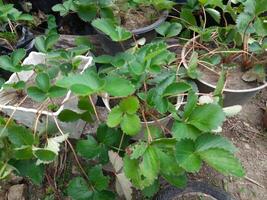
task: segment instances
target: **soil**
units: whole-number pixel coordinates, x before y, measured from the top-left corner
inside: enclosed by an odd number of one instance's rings
[[[201,180],[216,186],[220,187],[230,193],[237,200],[263,200],[267,199],[267,148],[267,131],[263,125],[264,110],[266,109],[267,95],[267,88],[261,92],[249,102],[243,106],[243,110],[238,116],[228,119],[224,124],[222,134],[233,142],[239,149],[237,156],[240,160],[246,171],[246,176],[249,178],[234,178],[221,175],[210,168],[206,166],[196,175],[190,177],[193,179]]]
[[[157,12],[157,10],[152,7],[141,7],[138,9],[131,9],[127,11],[124,13],[120,13],[121,23],[122,26],[128,30],[132,31],[133,30],[148,26],[152,24],[156,21],[157,21],[160,15],[161,14]]]

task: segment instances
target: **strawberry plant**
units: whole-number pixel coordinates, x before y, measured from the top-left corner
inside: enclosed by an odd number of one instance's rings
[[[74,74],[57,81],[57,85],[69,89],[81,98],[90,97],[97,94],[102,97],[109,112],[106,120],[101,119],[98,115],[97,107],[92,104],[96,119],[100,124],[95,137],[90,135],[76,143],[76,153],[83,158],[85,162],[98,164],[83,165],[83,176],[79,176],[69,182],[67,193],[73,199],[94,199],[100,196],[106,199],[115,199],[114,194],[110,191],[108,184],[110,179],[103,171],[112,171],[115,176],[117,195],[131,199],[132,187],[141,190],[145,196],[152,196],[158,190],[159,178],[163,178],[171,184],[180,187],[185,187],[187,180],[186,173],[195,173],[199,171],[204,162],[222,174],[240,177],[244,176],[244,169],[234,155],[236,149],[231,142],[217,133],[229,113],[233,114],[240,110],[235,108],[223,109],[219,104],[217,98],[209,96],[198,99],[198,95],[190,83],[178,75],[182,72],[175,66],[176,55],[168,50],[168,46],[163,40],[140,47],[136,46],[115,56],[103,55],[95,58],[95,62],[101,65],[98,76],[93,68],[79,75]],[[62,120],[74,120],[81,119],[81,113],[74,113],[68,118],[68,111],[62,111]],[[187,102],[181,111],[177,105],[182,104],[179,100],[181,96],[187,97]],[[161,121],[165,118],[174,120],[171,128]],[[108,162],[112,164],[112,169],[106,169],[102,166]],[[220,94],[222,89],[219,84],[215,94]],[[132,143],[128,143],[129,138],[135,139]],[[211,100],[204,100],[206,97]]]

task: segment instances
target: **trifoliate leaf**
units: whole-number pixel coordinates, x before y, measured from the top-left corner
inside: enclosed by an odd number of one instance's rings
[[[201,164],[201,160],[199,156],[199,155],[196,154],[195,145],[194,147],[195,143],[191,140],[187,139],[183,140],[182,140],[176,143],[175,150],[175,154],[176,160],[180,166],[184,169],[189,172],[197,172],[200,170]]]
[[[182,28],[182,25],[180,23],[174,22],[170,23],[172,22],[165,22],[160,25],[160,26],[156,28],[157,33],[158,33],[163,36],[166,37],[172,37],[177,35],[181,32]]]

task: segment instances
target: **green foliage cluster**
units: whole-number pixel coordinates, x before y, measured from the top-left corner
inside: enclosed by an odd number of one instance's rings
[[[22,22],[25,22],[33,20],[33,18],[31,15],[23,13],[15,8],[13,4],[4,4],[4,3],[0,1],[0,38],[4,39],[10,43],[10,44],[14,44],[17,41],[18,37],[18,36],[16,32],[15,27],[16,26]]]

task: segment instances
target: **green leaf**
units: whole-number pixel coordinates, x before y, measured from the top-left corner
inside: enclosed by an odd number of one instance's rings
[[[93,194],[93,195],[92,199],[95,200],[112,200],[116,199],[115,196],[116,195],[112,192],[107,190],[106,190],[99,192],[100,191],[95,191]]]
[[[257,17],[254,23],[254,27],[257,34],[258,35],[263,37],[267,36],[267,23],[263,21],[265,20],[263,19],[262,19],[258,17]]]
[[[134,93],[135,92],[135,88],[133,84],[128,80],[118,76],[111,75],[107,77],[105,79],[108,84],[106,84],[105,89],[105,91],[109,94],[113,96],[125,97],[130,95]]]
[[[113,57],[109,55],[101,55],[97,57],[93,60],[97,63],[106,64],[107,64],[111,63],[113,59]]]
[[[182,122],[175,121],[172,128],[172,133],[173,135],[178,141],[182,139],[190,139],[194,140],[202,133],[198,129],[191,125],[186,123]]]
[[[89,179],[91,183],[94,187],[96,189],[99,191],[101,191],[107,189],[109,184],[109,177],[103,175],[102,168],[100,165],[96,165],[98,166],[95,166],[89,170]]]
[[[162,97],[158,95],[159,96],[156,96],[154,100],[155,106],[155,107],[157,110],[159,112],[163,114],[167,112],[168,110],[169,103],[167,98],[162,98]]]
[[[164,98],[166,96],[174,96],[185,92],[190,90],[191,89],[191,85],[188,84],[183,82],[176,82],[171,84],[164,90],[163,94]]]
[[[219,80],[218,81],[215,89],[213,93],[215,95],[213,96],[218,96],[222,95],[225,83],[226,77],[226,73],[225,71],[221,71]]]
[[[86,46],[90,48],[91,49],[93,47],[91,42],[89,38],[86,36],[80,36],[76,38],[75,37],[75,42],[76,46]]]
[[[94,90],[89,87],[85,85],[80,84],[76,84],[70,87],[71,91],[77,95],[82,96],[88,96],[94,93]]]
[[[42,162],[49,162],[53,161],[56,157],[56,154],[52,151],[47,149],[41,148],[36,148],[34,149],[33,150],[33,154]]]
[[[18,160],[28,160],[32,158],[33,157],[32,148],[31,146],[22,146],[24,147],[14,149],[14,158]]]
[[[109,36],[112,40],[117,42],[126,40],[130,38],[131,38],[132,35],[131,32],[130,32],[123,28],[114,24],[114,22],[110,19],[106,19],[102,18],[100,19],[96,19],[92,21],[92,25],[96,28],[104,33]]]
[[[197,25],[196,20],[193,14],[191,9],[189,9],[183,8],[181,11],[180,15],[181,19],[182,19],[188,23],[188,24],[185,24],[187,25],[189,24],[194,26],[195,26]]]
[[[244,34],[252,33],[254,32],[254,28],[252,26],[248,26],[253,19],[253,15],[252,15],[248,13],[242,12],[244,13],[239,14],[236,20],[236,27],[239,32],[239,33],[243,35]]]
[[[192,54],[189,62],[188,65],[187,73],[190,78],[195,79],[198,77],[197,66],[198,68],[198,54],[197,52],[193,52],[193,54]]]
[[[37,74],[36,79],[35,78],[36,83],[39,88],[40,89],[44,92],[47,92],[49,90],[50,86],[50,79],[48,75],[49,74],[43,73],[39,73],[41,74]]]
[[[180,166],[189,172],[197,172],[200,170],[201,166],[201,160],[199,156],[195,152],[195,144],[192,140],[186,139],[184,140],[182,140],[176,143],[175,150],[175,154],[176,160]]]
[[[74,200],[87,200],[91,199],[93,194],[92,191],[89,190],[89,187],[85,180],[81,177],[77,177],[73,179],[69,182],[67,189],[68,196],[69,196]]]
[[[219,135],[205,134],[197,138],[195,146],[196,147],[196,151],[199,152],[207,150],[211,148],[218,148],[223,149],[232,153],[236,152],[237,150],[233,144],[225,138]]]
[[[109,154],[108,156],[109,147],[104,144],[100,144],[99,147],[99,153],[98,158],[100,163],[103,164],[108,164],[109,160]]]
[[[91,159],[97,156],[99,151],[99,148],[97,143],[95,139],[90,135],[89,135],[87,139],[88,140],[80,140],[77,142],[76,149],[77,153],[81,156],[88,159]]]
[[[4,55],[5,56],[0,56],[0,67],[5,70],[13,72],[17,72],[17,71],[16,67],[14,67],[12,62],[10,58],[8,56]]]
[[[19,161],[12,161],[11,164],[17,169],[18,175],[23,176],[29,177],[34,184],[38,184],[39,186],[42,182],[44,177],[44,166],[42,165],[36,165],[36,161],[34,160],[21,160]]]
[[[143,159],[140,165],[140,171],[143,176],[147,178],[148,183],[146,184],[150,185],[157,179],[158,175],[158,174],[160,170],[159,160],[156,152],[155,147],[151,146],[149,146],[146,150],[143,156]]]
[[[110,128],[105,124],[100,124],[97,130],[96,137],[97,137],[97,141],[106,145],[111,146],[115,146],[119,144],[122,134],[120,130],[118,129]]]
[[[220,22],[221,17],[220,12],[215,9],[211,8],[207,8],[205,9],[207,13],[209,13],[212,18],[219,24]]]
[[[191,114],[197,105],[198,100],[198,96],[196,94],[192,89],[188,94],[187,100],[187,104],[185,106],[183,115],[183,119],[185,119],[186,120]]]
[[[143,155],[145,152],[148,146],[147,145],[145,142],[140,142],[136,144],[129,149],[132,151],[132,152],[130,156],[131,159],[137,159],[142,156],[143,156]]]
[[[47,36],[45,42],[45,47],[46,51],[47,51],[53,48],[53,47],[57,42],[59,38],[59,35],[57,34],[51,34]]]
[[[142,183],[140,171],[139,166],[138,160],[132,159],[127,155],[125,155],[123,161],[124,162],[123,169],[126,176],[126,177],[130,179],[134,186],[139,187],[137,188],[142,188]]]
[[[54,12],[60,12],[60,16],[64,16],[68,14],[69,10],[70,9],[68,9],[63,5],[65,4],[57,4],[53,6],[52,9]]]
[[[188,123],[203,131],[208,132],[221,126],[225,118],[225,115],[222,109],[219,105],[213,104],[206,104],[198,106],[197,106],[191,114],[191,115],[188,120]]]
[[[184,173],[184,171],[179,165],[176,161],[175,163],[175,157],[173,151],[163,151],[162,149],[158,148],[156,148],[158,159],[159,157],[160,167],[160,172],[163,174],[168,175],[172,175],[176,176],[180,175]]]
[[[159,181],[157,179],[153,184],[149,186],[144,188],[142,191],[143,195],[146,197],[152,197],[159,191],[160,185]]]
[[[97,14],[97,9],[98,9],[96,5],[92,4],[84,5],[85,4],[81,5],[76,6],[78,15],[83,21],[88,22],[92,21],[96,16]]]
[[[266,12],[267,8],[267,5],[265,0],[258,0],[254,2],[256,3],[255,7],[255,13],[258,15],[264,12]]]
[[[78,120],[79,118],[80,120],[80,115],[77,113],[73,111],[68,109],[64,109],[63,112],[62,110],[58,116],[58,118],[60,121],[67,122],[73,122]]]
[[[46,50],[45,37],[43,36],[39,36],[35,38],[35,48],[40,52],[46,52]]]
[[[122,111],[119,106],[115,106],[117,107],[112,108],[110,113],[108,115],[107,121],[107,125],[110,127],[115,127],[119,125],[122,119],[123,112]]]
[[[93,109],[93,107],[88,97],[80,97],[78,103],[78,108],[82,110],[86,110],[89,111],[94,112]]]
[[[139,117],[135,114],[132,115],[128,114],[124,114],[122,118],[121,124],[120,125],[123,132],[128,135],[133,136],[139,133],[141,129],[141,122]]]
[[[128,113],[129,114],[135,114],[139,108],[139,102],[138,98],[134,96],[129,96],[131,97],[127,97],[127,98],[122,100],[119,105],[121,110],[124,112]]]
[[[170,175],[162,173],[164,174],[162,175],[165,180],[176,187],[181,188],[181,187],[185,187],[187,183],[187,178],[185,174],[181,175]]]
[[[182,28],[182,25],[180,23],[174,22],[170,23],[172,22],[165,22],[160,25],[160,26],[156,28],[156,32],[165,37],[172,37],[177,35],[181,32]]]
[[[28,14],[21,14],[18,18],[19,21],[32,21],[33,20],[33,16],[32,16]]]
[[[17,147],[20,147],[26,145],[33,145],[35,141],[34,142],[34,137],[31,131],[28,129],[24,127],[20,126],[12,126],[8,128],[8,138],[12,144],[13,144]]]
[[[229,152],[222,149],[214,148],[215,149],[210,149],[199,153],[200,157],[207,163],[216,170],[224,174],[225,175],[233,175],[239,177],[243,177],[245,174],[244,170],[239,161]]]
[[[52,86],[49,90],[47,96],[51,98],[56,98],[64,96],[68,92],[67,89],[60,87],[56,86]]]
[[[69,76],[65,77],[62,79],[57,81],[56,85],[60,87],[66,88],[69,89],[73,89],[77,92],[79,92],[79,87],[83,87],[88,89],[87,95],[89,95],[91,94],[102,90],[105,84],[105,81],[101,79],[100,78],[96,72],[88,70],[89,71],[86,71],[82,74],[70,74]],[[84,94],[84,89],[80,89],[82,90],[81,93]]]
[[[43,102],[47,97],[45,93],[41,90],[38,88],[34,86],[31,87],[30,86],[27,90],[27,93],[31,99],[32,98],[35,101],[39,102]]]
[[[14,51],[11,55],[11,59],[13,63],[14,66],[18,65],[26,55],[26,51],[23,49],[18,49]]]

